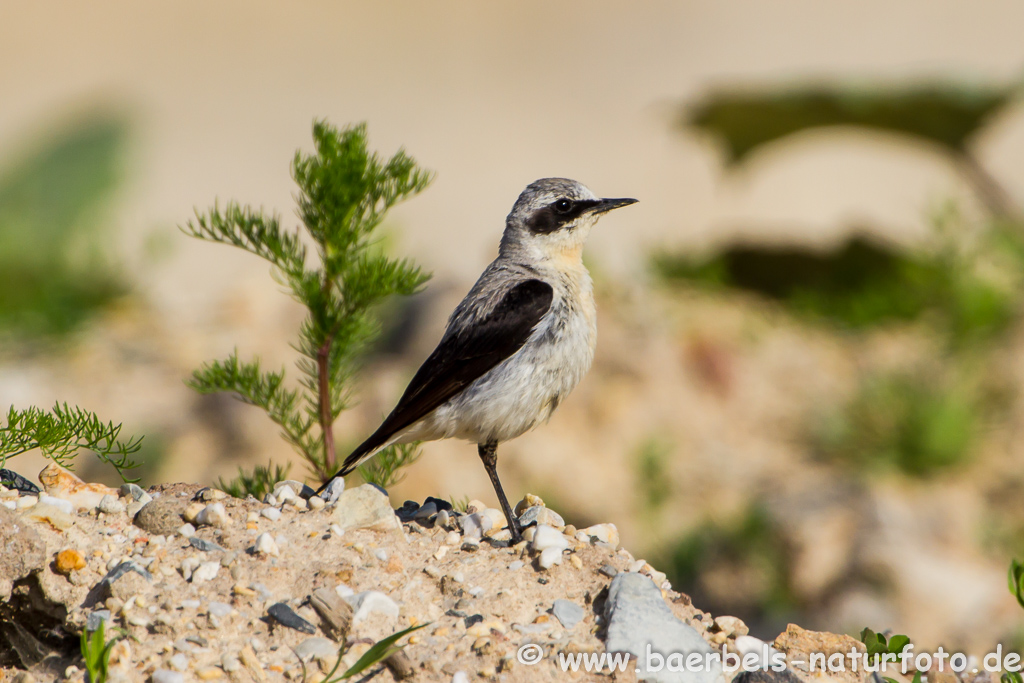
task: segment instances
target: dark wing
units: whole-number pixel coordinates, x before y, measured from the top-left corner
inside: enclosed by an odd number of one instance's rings
[[[457,394],[521,348],[550,307],[553,297],[553,289],[549,284],[532,278],[510,289],[489,315],[461,331],[445,337],[419,369],[395,408],[378,429],[346,459],[339,474],[344,475],[351,471],[365,455],[384,445],[396,433],[412,425]]]

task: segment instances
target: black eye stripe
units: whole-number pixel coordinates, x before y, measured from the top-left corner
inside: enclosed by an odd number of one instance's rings
[[[534,213],[526,225],[533,234],[547,234],[557,231],[578,218],[582,214],[600,203],[600,200],[573,200],[568,210],[558,210],[555,205],[564,199],[559,199]]]

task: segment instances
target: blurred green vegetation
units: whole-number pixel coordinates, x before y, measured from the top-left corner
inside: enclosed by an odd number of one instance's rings
[[[122,179],[121,158],[129,129],[125,118],[107,114],[97,114],[81,118],[62,130],[52,131],[20,160],[0,172],[0,328],[26,334],[63,334],[73,330],[91,315],[128,290],[125,280],[110,254],[110,239],[103,215]]]
[[[855,396],[845,405],[817,425],[813,438],[817,451],[827,459],[845,464],[861,471],[894,468],[908,475],[926,477],[966,461],[987,412],[981,402],[963,383],[949,382],[929,372],[907,372],[874,376],[864,380]]]
[[[952,236],[949,224],[963,224],[957,217],[937,217],[933,248],[914,251],[897,249],[863,237],[854,237],[834,251],[822,252],[798,246],[784,247],[749,245],[735,245],[709,257],[693,257],[680,253],[659,252],[652,257],[652,267],[658,278],[667,283],[686,282],[712,288],[751,291],[780,302],[791,313],[823,323],[856,330],[896,322],[914,321],[929,313],[931,321],[952,344],[961,345],[992,338],[1006,330],[1015,318],[1024,263],[1024,234],[1019,227],[996,222],[969,249]]]
[[[789,570],[785,544],[781,536],[772,526],[762,505],[756,502],[734,518],[723,521],[708,521],[666,548],[651,563],[665,572],[672,585],[690,594],[695,604],[714,614],[742,614],[749,620],[777,619],[792,611],[796,602],[789,584]]]
[[[645,440],[637,450],[635,458],[638,498],[645,514],[657,514],[671,497],[672,483],[667,461],[673,452],[671,442],[664,438],[653,436]]]
[[[982,200],[997,215],[1017,214],[1014,204],[1003,187],[983,166],[972,151],[972,145],[984,127],[1019,97],[1022,84],[980,85],[948,81],[919,84],[895,84],[865,83],[855,86],[820,84],[750,90],[733,89],[714,92],[682,112],[681,125],[703,131],[718,140],[728,165],[738,165],[764,146],[811,129],[841,126],[862,128],[926,142],[954,163],[972,185]]]

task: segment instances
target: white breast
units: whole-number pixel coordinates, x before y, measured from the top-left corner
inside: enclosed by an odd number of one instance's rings
[[[535,329],[530,339],[517,353],[497,366],[403,435],[402,441],[460,438],[476,443],[500,442],[515,438],[546,421],[561,402],[578,384],[592,363],[596,341],[596,312],[589,275],[584,270],[573,277],[564,276],[551,283],[556,291],[551,308]]]

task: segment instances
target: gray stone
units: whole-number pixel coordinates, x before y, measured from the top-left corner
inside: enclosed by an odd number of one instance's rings
[[[284,603],[280,602],[270,606],[267,611],[270,616],[280,623],[285,626],[311,635],[316,633],[316,628],[310,623],[297,614],[291,607]]]
[[[214,542],[195,536],[189,537],[189,542],[192,547],[204,552],[225,551],[225,548]]]
[[[42,569],[46,566],[46,547],[36,530],[28,523],[6,508],[0,506],[0,602],[10,597],[14,582]]]
[[[112,614],[110,610],[105,609],[101,610],[97,610],[89,613],[86,619],[86,631],[96,631],[100,626],[101,622],[105,621],[109,622],[112,618]]]
[[[367,483],[356,488],[344,491],[339,497],[333,515],[334,521],[343,529],[352,529],[365,528],[379,530],[401,530],[401,524],[388,499],[379,488]]]
[[[562,599],[558,599],[553,602],[552,613],[566,630],[570,630],[576,627],[584,617],[584,611],[582,607],[568,600]]]
[[[558,513],[543,506],[537,505],[526,509],[518,519],[520,526],[524,528],[533,524],[542,525],[547,525],[553,527],[564,527],[565,523],[563,519]]]
[[[722,683],[724,679],[721,662],[716,660],[708,670],[691,670],[682,664],[690,653],[699,653],[703,659],[714,650],[695,629],[676,618],[664,600],[658,587],[646,576],[635,573],[620,573],[612,580],[605,606],[605,616],[607,620],[606,647],[607,652],[627,652],[637,657],[637,680],[659,683]],[[648,646],[661,657],[654,657],[648,662]]]
[[[321,637],[312,637],[304,640],[294,647],[295,654],[301,659],[305,661],[312,659],[319,659],[331,663],[336,660],[339,654],[339,645],[329,639]]]
[[[145,491],[139,486],[133,483],[125,483],[120,487],[119,491],[122,496],[131,498],[136,501],[140,501],[144,495],[146,495]]]
[[[341,496],[345,489],[344,477],[337,477],[333,479],[319,495],[322,498],[329,503],[335,502]]]
[[[169,536],[175,534],[182,525],[183,520],[182,515],[187,505],[187,501],[178,497],[166,496],[154,500],[147,504],[135,515],[133,523],[140,528],[153,534]]]
[[[218,618],[223,618],[230,615],[234,608],[230,604],[214,601],[209,604],[208,610],[210,614]]]

